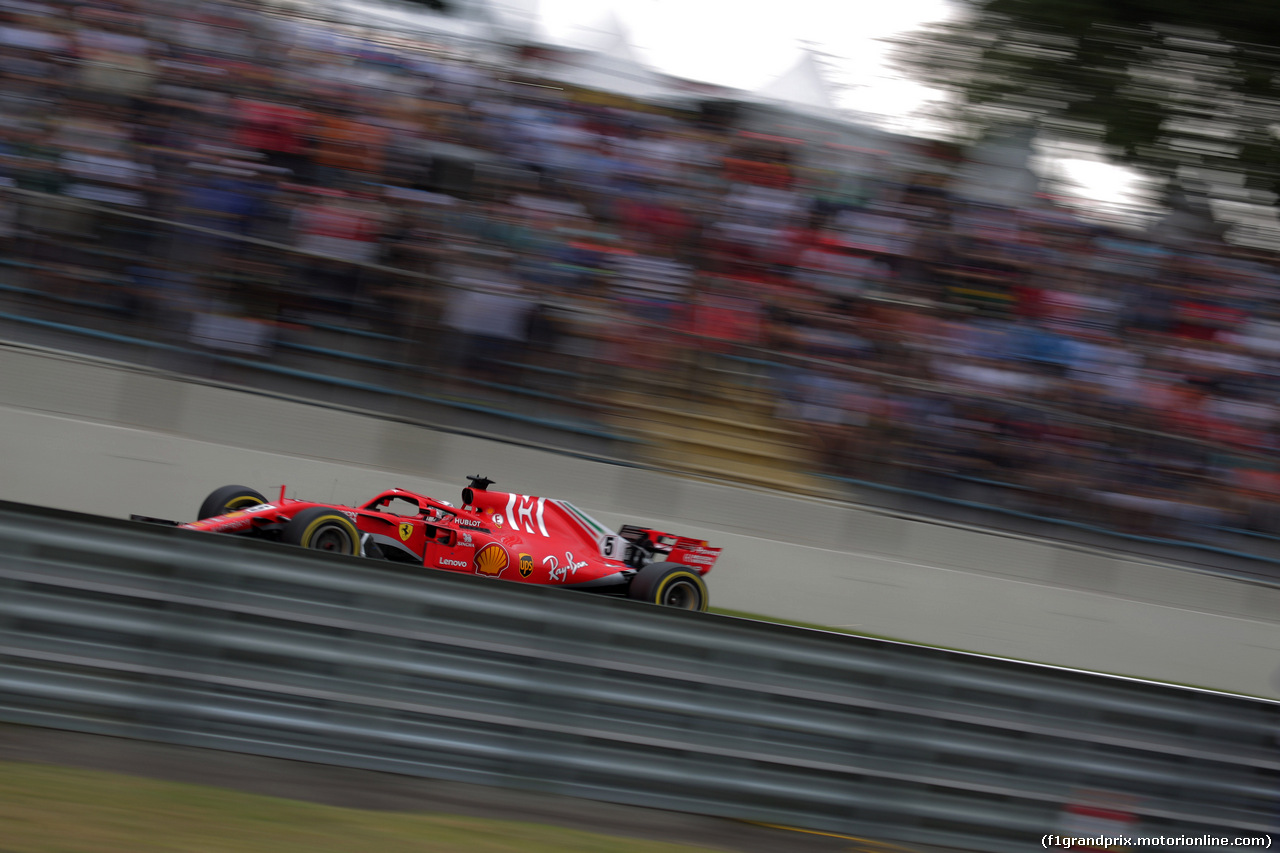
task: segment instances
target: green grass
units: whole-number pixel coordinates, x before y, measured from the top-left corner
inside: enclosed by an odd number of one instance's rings
[[[694,853],[707,848],[621,838],[536,824],[453,816],[355,810],[263,796],[198,785],[164,782],[117,774],[17,762],[0,762],[0,850],[4,853],[382,853],[678,853]]]

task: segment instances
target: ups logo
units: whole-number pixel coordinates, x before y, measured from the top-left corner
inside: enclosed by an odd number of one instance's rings
[[[534,566],[532,555],[522,553],[519,557],[519,573],[522,578],[528,578],[532,573]]]

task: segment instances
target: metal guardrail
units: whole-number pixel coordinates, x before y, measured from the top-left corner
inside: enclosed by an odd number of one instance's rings
[[[636,603],[433,572],[409,577],[360,560],[0,502],[0,720],[563,794],[912,842],[1019,852],[1059,829],[1062,811],[1082,789],[1106,790],[1131,803],[1144,834],[1234,837],[1275,831],[1280,791],[1280,704],[888,642],[645,606]]]

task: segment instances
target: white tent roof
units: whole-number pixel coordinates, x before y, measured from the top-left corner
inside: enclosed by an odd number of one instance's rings
[[[571,65],[545,71],[546,76],[575,86],[611,92],[639,99],[659,97],[668,93],[669,89],[660,76],[641,64],[605,54],[585,54],[581,61]]]
[[[627,28],[615,12],[610,11],[596,18],[595,23],[576,26],[566,42],[567,47],[574,50],[597,53],[615,53],[631,61],[636,61],[631,45]]]
[[[496,32],[508,39],[530,43],[546,40],[547,36],[539,16],[539,0],[478,0],[478,4],[485,9],[486,16],[494,24]]]
[[[1036,195],[1042,190],[1039,178],[1030,166],[1034,150],[1035,132],[1033,128],[1009,127],[994,132],[969,150],[953,181],[952,192],[957,196],[975,201],[1002,206],[1023,208],[1034,205]]]
[[[824,78],[822,70],[814,53],[806,48],[798,61],[789,71],[752,93],[766,100],[779,101],[823,112],[834,112],[838,110],[830,86]]]
[[[577,86],[611,92],[638,99],[646,99],[664,96],[672,90],[663,76],[638,59],[625,27],[612,11],[595,26],[582,29],[570,47],[572,59],[562,63],[554,63],[540,69],[543,76]]]

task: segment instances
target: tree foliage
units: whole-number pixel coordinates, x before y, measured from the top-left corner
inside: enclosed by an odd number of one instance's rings
[[[995,124],[1034,122],[1054,137],[1082,137],[1101,142],[1110,155],[1160,178],[1189,175],[1226,184],[1243,177],[1245,186],[1280,193],[1280,4],[1248,0],[964,0],[958,17],[897,42],[897,57],[910,75],[954,95],[948,119],[959,135],[973,137]]]

